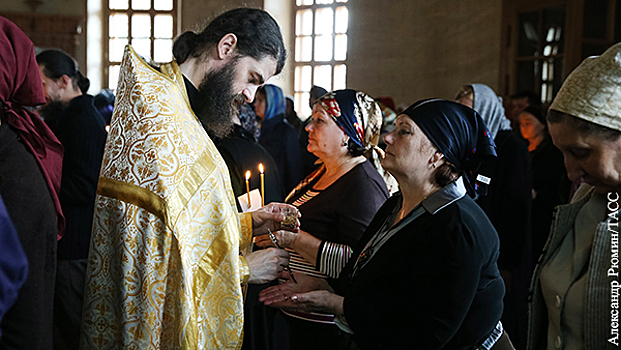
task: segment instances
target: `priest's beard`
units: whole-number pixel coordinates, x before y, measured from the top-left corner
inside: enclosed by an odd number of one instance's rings
[[[37,110],[41,117],[48,123],[53,122],[59,119],[62,115],[62,113],[66,106],[62,101],[53,100],[46,104],[47,105],[40,106]]]
[[[206,74],[198,89],[195,105],[197,116],[210,134],[218,138],[223,138],[229,134],[232,130],[234,125],[233,120],[239,111],[239,107],[245,103],[245,97],[241,94],[235,94],[233,90],[233,83],[235,76],[238,59],[233,59],[232,61],[219,70],[214,70]]]

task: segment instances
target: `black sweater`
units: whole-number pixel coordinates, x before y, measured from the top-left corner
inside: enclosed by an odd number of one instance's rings
[[[510,130],[500,130],[494,140],[497,146],[497,158],[489,190],[489,194],[477,201],[497,231],[500,239],[500,255],[498,261],[499,269],[513,270],[519,268],[523,257],[526,240],[530,233],[531,225],[530,216],[531,212],[532,184],[530,157],[526,143]]]
[[[384,181],[369,160],[357,165],[330,185],[311,200],[298,207],[302,215],[300,219],[301,229],[320,239],[355,247],[371,220],[373,216],[386,200],[389,194]],[[292,203],[315,185],[317,181],[312,181],[304,188],[300,190],[296,196],[287,202]]]
[[[247,192],[245,185],[245,172],[250,169],[252,176],[249,182],[250,191],[260,188],[260,175],[258,170],[258,166],[261,162],[269,172],[265,177],[265,205],[274,202],[282,202],[284,199],[284,191],[282,182],[278,173],[276,164],[270,154],[257,142],[253,138],[242,126],[236,124],[232,133],[223,139],[219,139],[213,138],[215,144],[226,163],[230,173],[231,181],[235,196],[237,197]]]
[[[535,150],[531,152],[533,185],[532,218],[532,240],[533,262],[538,259],[548,238],[550,231],[553,215],[554,208],[559,205],[568,203],[568,199],[571,183],[568,178],[564,163],[563,155],[560,150],[553,145],[551,138],[547,136]]]
[[[503,306],[504,285],[500,277],[496,262],[498,257],[499,241],[495,230],[481,209],[467,195],[433,214],[426,212],[403,228],[383,245],[352,280],[350,276],[354,263],[362,248],[379,229],[401,199],[400,194],[392,197],[384,204],[371,223],[349,263],[334,286],[339,295],[344,295],[344,316],[354,332],[354,337],[360,349],[470,349],[488,336],[501,317]]]
[[[274,160],[278,168],[278,172],[284,186],[285,193],[289,193],[303,178],[301,158],[301,152],[297,133],[292,125],[284,118],[284,113],[262,122],[261,129],[261,135],[258,142],[268,151]]]
[[[82,95],[71,100],[68,107],[63,110],[60,116],[52,120],[45,121],[64,147],[64,152],[60,193],[59,198],[66,221],[66,230],[64,236],[58,243],[58,260],[87,259],[89,249],[95,198],[97,186],[107,134],[105,130],[105,122],[94,106],[92,95]]]

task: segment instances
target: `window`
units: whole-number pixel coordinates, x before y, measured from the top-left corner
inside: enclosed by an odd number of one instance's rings
[[[108,5],[105,24],[104,49],[104,64],[106,68],[104,82],[111,89],[116,89],[124,48],[127,44],[131,44],[138,54],[156,63],[163,63],[172,61],[172,43],[177,31],[176,0],[107,0]]]
[[[346,85],[346,76],[347,70],[345,62],[347,58],[347,48],[348,10],[346,6],[347,0],[296,0],[295,29],[295,67],[294,78],[295,104],[298,115],[306,117],[312,113],[308,105],[310,88],[315,84],[329,91],[339,89],[344,89]]]
[[[583,27],[581,59],[595,55],[600,55],[608,48],[614,44],[621,41],[621,0],[584,0],[584,8]]]
[[[503,44],[501,48],[501,59],[500,92],[506,96],[522,91],[533,91],[539,95],[545,107],[553,100],[566,76],[585,58],[591,55],[601,55],[608,47],[621,40],[621,0],[514,0],[503,2]]]
[[[564,53],[565,7],[553,7],[519,14],[518,54],[516,58],[517,70],[517,91],[533,90],[540,95],[542,103],[549,104],[560,87],[562,80],[562,68]]]

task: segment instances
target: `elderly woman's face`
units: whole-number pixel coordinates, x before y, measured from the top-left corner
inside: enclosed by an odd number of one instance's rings
[[[412,119],[405,115],[400,115],[396,120],[396,125],[392,132],[385,136],[384,140],[387,145],[384,159],[382,161],[382,166],[399,180],[400,175],[410,178],[426,179],[433,172],[432,161],[436,150],[432,143]]]
[[[320,104],[316,103],[313,108],[311,121],[305,128],[309,133],[307,150],[320,158],[321,158],[325,155],[332,155],[343,154],[343,152],[347,152],[347,148],[343,143],[349,139],[344,132],[336,123],[332,118],[321,106]]]
[[[569,179],[573,181],[582,177],[586,183],[594,186],[596,191],[602,193],[610,191],[621,191],[621,137],[614,141],[607,141],[602,139],[596,135],[590,134],[586,134],[575,129],[576,128],[564,122],[547,124],[554,143],[563,153],[566,167]]]

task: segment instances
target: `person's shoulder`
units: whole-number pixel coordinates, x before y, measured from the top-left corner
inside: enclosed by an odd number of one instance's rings
[[[550,158],[563,158],[563,155],[561,151],[554,145],[550,136],[546,136],[540,145],[537,149],[538,150],[540,146],[542,151],[541,153]]]
[[[84,108],[88,107],[92,105],[94,109],[94,97],[91,95],[87,94],[83,94],[78,96],[77,96],[72,99],[69,104],[69,106],[76,106],[80,108]]]
[[[438,211],[432,214],[433,221],[437,221],[440,225],[454,225],[458,222],[461,222],[464,214],[468,212],[468,203],[463,203],[465,197],[453,202],[447,205]]]
[[[287,136],[291,137],[295,137],[296,141],[298,138],[298,133],[296,129],[288,120],[284,119],[283,119],[281,123],[279,124],[282,131],[283,132],[285,132]]]
[[[497,136],[495,141],[499,155],[504,154],[509,154],[525,156],[529,156],[528,145],[526,141],[519,136],[514,132],[510,130],[503,130],[498,132]]]
[[[279,115],[271,119],[267,120],[263,122],[262,131],[262,136],[265,132],[269,133],[270,137],[278,138],[283,140],[290,135],[295,135],[297,139],[297,132],[293,126],[285,119],[284,120],[284,115]]]
[[[433,215],[436,220],[443,225],[460,226],[480,226],[489,224],[489,221],[480,206],[470,197],[466,194],[461,198],[453,202],[440,210]]]
[[[375,182],[379,180],[383,181],[379,174],[368,160],[356,165],[341,177],[346,180],[346,182],[353,185],[352,182]]]
[[[358,164],[351,169],[347,174],[351,176],[367,177],[372,178],[376,177],[376,176],[381,178],[379,174],[372,164],[368,159],[365,159],[364,161]]]
[[[435,214],[431,216],[428,222],[429,230],[433,231],[433,240],[440,243],[444,243],[447,248],[451,246],[458,250],[460,246],[466,246],[481,251],[492,252],[494,248],[499,244],[499,240],[497,232],[485,214],[475,202],[467,195],[452,203]],[[455,242],[463,242],[458,244]]]
[[[105,133],[105,121],[104,119],[94,105],[94,97],[87,94],[82,94],[84,95],[78,96],[71,100],[69,105],[66,110],[67,112],[65,117],[63,118],[65,123],[69,123],[77,127],[91,129],[97,129],[97,130]]]
[[[388,198],[388,189],[386,183],[384,179],[374,166],[370,160],[366,160],[357,167],[359,167],[359,171],[368,181],[372,182],[378,186],[383,191],[381,192],[385,192]]]
[[[285,118],[283,117],[282,121],[282,125],[284,125],[287,127],[285,128],[296,130],[294,125]]]

